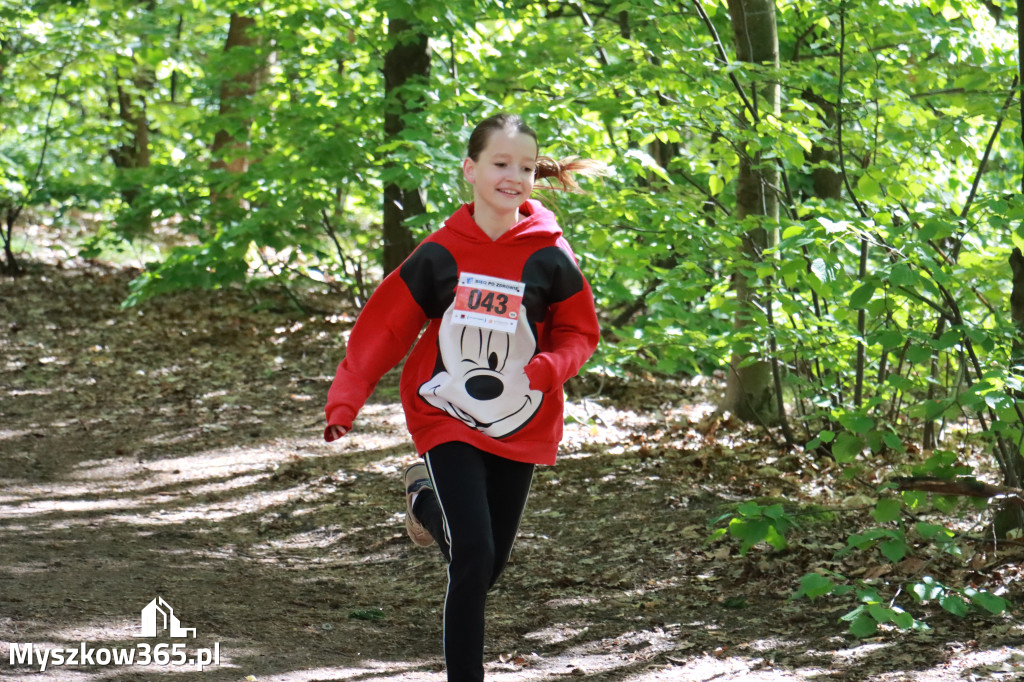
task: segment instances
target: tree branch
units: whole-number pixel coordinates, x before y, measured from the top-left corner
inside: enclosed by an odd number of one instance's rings
[[[840,4],[840,38],[838,87],[836,107],[837,125],[837,141],[840,171],[843,178],[844,185],[862,218],[867,218],[866,210],[854,191],[850,183],[846,168],[843,140],[843,107],[844,75],[845,71],[844,58],[846,37],[845,24],[845,1]]]
[[[1001,108],[996,124],[989,138],[982,158],[979,162],[968,198],[959,216],[961,220],[965,220],[975,199],[993,147],[1008,110],[1016,95],[1020,76],[1016,74],[1011,85],[1009,93]],[[953,261],[957,262],[963,243],[964,234],[956,240],[952,254]]]
[[[717,53],[719,62],[724,66],[728,67],[730,63],[726,52],[717,31],[703,7],[700,0],[693,0],[695,6],[698,13],[708,29],[712,37]],[[738,79],[732,71],[729,71],[729,77],[742,101],[746,110],[748,111],[755,123],[759,120],[756,108],[751,103]]]

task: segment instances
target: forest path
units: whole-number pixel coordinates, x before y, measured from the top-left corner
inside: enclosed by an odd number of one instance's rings
[[[397,400],[397,376],[388,374],[345,441],[322,442],[322,403],[351,318],[268,311],[237,291],[172,295],[129,310],[120,309],[132,272],[90,265],[65,269],[36,265],[26,278],[0,280],[0,574],[0,680],[259,680],[441,681],[441,614],[446,574],[436,549],[417,549],[405,538],[400,471],[413,457]],[[956,618],[932,611],[928,633],[885,632],[873,640],[854,640],[838,620],[849,604],[789,599],[803,573],[826,565],[851,529],[851,516],[827,512],[809,519],[784,553],[757,548],[740,558],[733,542],[708,543],[709,522],[746,498],[761,497],[810,501],[808,487],[829,479],[828,464],[803,453],[784,455],[760,432],[709,422],[703,386],[645,382],[604,387],[577,379],[571,384],[566,435],[559,464],[538,472],[513,561],[489,602],[487,658],[490,680],[523,681],[576,677],[599,680],[919,680],[1012,679],[1022,671],[1024,629],[1010,618]],[[11,664],[31,642],[35,649],[135,649],[190,657],[217,646],[220,662],[200,672],[190,665],[98,665],[65,665]],[[196,638],[140,639],[142,609],[159,596]],[[817,504],[838,506],[854,492],[814,491]]]

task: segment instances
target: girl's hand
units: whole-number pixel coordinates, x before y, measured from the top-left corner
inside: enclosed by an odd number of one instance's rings
[[[529,380],[529,385],[530,389],[540,391],[545,393],[551,391],[555,386],[554,368],[551,362],[551,358],[549,353],[539,353],[530,360],[525,367],[524,370]]]
[[[336,440],[347,434],[350,429],[339,425],[330,425],[325,429],[324,438],[326,442],[331,442]]]

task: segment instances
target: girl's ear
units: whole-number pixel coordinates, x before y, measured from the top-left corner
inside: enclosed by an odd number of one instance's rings
[[[466,181],[470,184],[475,184],[475,163],[472,159],[467,157],[463,163],[463,170]]]

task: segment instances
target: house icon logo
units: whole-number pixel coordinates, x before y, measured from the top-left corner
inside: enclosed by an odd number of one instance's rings
[[[159,629],[168,630],[171,637],[196,637],[196,628],[182,628],[178,618],[174,614],[173,609],[163,598],[158,596],[142,609],[141,615],[142,629],[142,637],[156,637]]]

